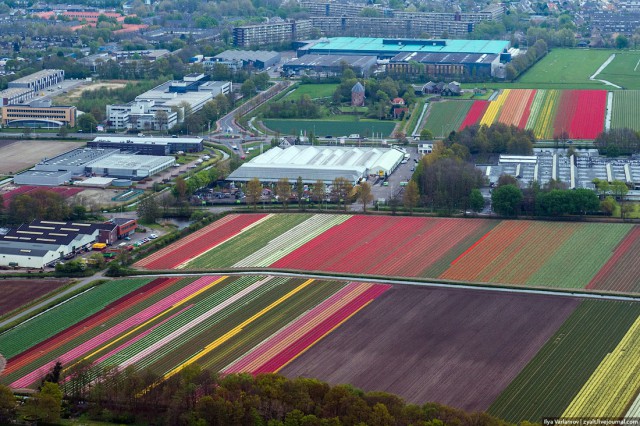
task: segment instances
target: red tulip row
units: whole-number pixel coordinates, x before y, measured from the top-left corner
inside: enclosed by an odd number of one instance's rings
[[[489,105],[489,101],[481,100],[476,100],[473,104],[468,112],[459,129],[459,131],[469,126],[477,124],[484,115]]]
[[[275,262],[271,266],[279,268],[285,268],[341,272],[409,276],[419,276],[439,259],[468,236],[486,223],[480,220],[379,217],[354,216],[345,222],[330,229],[313,240]]]
[[[578,92],[578,98],[576,111],[571,120],[571,124],[569,134],[569,138],[582,139],[594,139],[603,131],[607,101],[607,92],[603,90],[582,90]]]
[[[233,363],[230,367],[224,370],[226,374],[238,372],[248,372],[255,374],[274,372],[278,371],[334,329],[387,290],[392,286],[357,283],[351,283],[344,288],[304,315],[294,321],[247,354]]]
[[[232,214],[205,227],[143,259],[137,262],[134,266],[150,269],[169,269],[174,268],[187,261],[205,252],[241,232],[243,229],[266,216],[266,214]]]

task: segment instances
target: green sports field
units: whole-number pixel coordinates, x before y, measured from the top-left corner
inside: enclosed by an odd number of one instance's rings
[[[581,86],[586,85],[584,88],[603,88],[604,84],[597,81],[588,80],[614,51],[608,50],[564,49],[553,49],[543,58],[524,74],[515,82],[519,84],[529,84],[531,88],[536,88],[542,85],[552,88],[572,88],[576,84]]]
[[[358,119],[353,116],[341,116],[339,120],[300,120],[278,119],[267,119],[263,120],[263,124],[269,129],[282,134],[299,135],[301,131],[308,134],[313,133],[318,136],[331,135],[335,137],[343,136],[347,136],[351,134],[359,134],[364,137],[369,137],[373,134],[381,133],[382,137],[387,137],[391,135],[395,126],[396,122],[390,121],[368,120]]]
[[[625,89],[640,89],[640,51],[619,51],[615,52],[615,58],[596,78],[609,81]]]
[[[296,100],[300,98],[304,95],[309,95],[312,99],[325,98],[331,98],[338,84],[301,84],[287,95],[285,99],[292,100]]]

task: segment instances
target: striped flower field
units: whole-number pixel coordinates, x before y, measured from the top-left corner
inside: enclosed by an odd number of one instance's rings
[[[35,387],[56,362],[61,362],[65,368],[63,375],[66,381],[74,365],[83,360],[97,367],[136,365],[168,378],[193,363],[218,370],[258,373],[278,371],[345,321],[385,292],[390,286],[353,282],[322,281],[261,276],[230,277],[224,276],[204,276],[199,278],[163,278],[140,280],[119,280],[100,285],[92,292],[86,292],[76,298],[78,304],[99,304],[102,289],[109,289],[114,295],[117,290],[130,292],[84,319],[81,314],[73,315],[77,306],[66,303],[47,311],[50,318],[66,318],[66,325],[61,329],[52,323],[41,339],[7,350],[19,335],[26,335],[43,329],[43,325],[32,319],[0,336],[0,347],[8,360],[6,368],[0,376],[0,382],[15,388]]]
[[[492,102],[475,101],[460,126],[460,130],[469,125],[478,124],[488,126],[497,122],[533,131],[537,139],[548,140],[559,137],[564,133],[571,139],[594,139],[603,131],[607,100],[607,92],[603,90],[545,90],[523,89],[505,89]],[[627,105],[632,103],[626,100],[613,105]],[[621,112],[613,117],[621,116]]]
[[[178,265],[182,269],[214,270],[218,268],[271,268],[373,275],[434,278],[456,281],[561,288],[571,288],[640,293],[640,285],[635,278],[640,273],[637,255],[640,244],[640,228],[629,224],[573,223],[531,221],[502,221],[479,219],[460,219],[290,213],[266,215],[234,215],[213,224],[201,231],[198,238],[208,241],[211,248],[189,259],[180,241],[155,254],[152,261],[141,260],[135,265],[149,269],[164,269],[163,265]],[[230,232],[223,231],[228,225]],[[239,230],[237,224],[245,227]]]

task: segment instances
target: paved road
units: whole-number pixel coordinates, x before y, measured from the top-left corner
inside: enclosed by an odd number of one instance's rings
[[[35,311],[41,309],[45,306],[51,304],[52,301],[61,300],[66,296],[93,281],[105,278],[104,277],[104,271],[101,271],[91,276],[83,278],[63,291],[19,313],[0,322],[0,327],[3,327],[15,321],[26,318]]]

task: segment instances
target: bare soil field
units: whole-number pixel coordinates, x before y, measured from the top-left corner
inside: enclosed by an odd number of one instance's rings
[[[0,315],[3,315],[14,310],[31,301],[35,300],[67,283],[67,279],[26,279],[22,280],[14,279],[2,279],[0,282],[0,294],[3,294],[0,298]]]
[[[53,157],[62,153],[85,145],[85,142],[68,142],[44,140],[17,140],[13,141],[3,141],[0,144],[0,175],[14,174],[30,167],[37,163],[44,157]]]
[[[279,372],[289,377],[315,377],[333,384],[350,383],[366,391],[385,391],[397,394],[413,403],[437,402],[470,411],[485,410],[531,359],[578,305],[579,299],[527,294],[515,294],[452,289],[438,289],[401,286],[395,286],[297,359]]]
[[[127,82],[122,82],[118,81],[118,82],[112,81],[114,82],[99,82],[83,85],[76,88],[71,91],[67,96],[69,98],[77,98],[81,97],[82,93],[86,91],[96,90],[102,88],[114,89],[119,88],[125,87]]]

